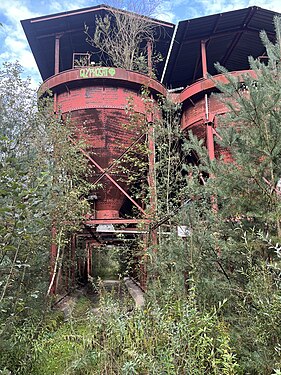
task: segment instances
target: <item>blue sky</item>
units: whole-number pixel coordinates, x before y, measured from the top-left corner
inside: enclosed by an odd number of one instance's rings
[[[0,0],[0,21],[3,26],[0,30],[0,65],[5,61],[13,61],[18,60],[25,70],[25,73],[31,77],[33,86],[36,87],[40,82],[40,78],[36,64],[31,53],[19,20],[60,12],[92,6],[102,3],[106,3],[106,1],[84,0]],[[242,8],[255,5],[281,13],[281,0],[173,0],[172,2],[163,0],[156,10],[154,16],[157,18],[171,22],[176,23],[180,20],[188,19]],[[142,0],[145,2],[150,0]]]

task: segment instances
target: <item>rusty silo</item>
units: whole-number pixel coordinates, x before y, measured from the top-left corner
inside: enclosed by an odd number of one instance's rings
[[[205,141],[211,159],[221,156],[227,161],[231,161],[231,157],[226,150],[222,150],[216,141],[216,135],[217,119],[227,111],[226,106],[212,94],[220,92],[216,87],[215,80],[226,83],[225,77],[217,72],[214,64],[218,62],[233,75],[241,77],[245,73],[249,73],[249,66],[248,55],[257,58],[265,55],[265,49],[259,37],[260,30],[265,30],[271,38],[274,34],[273,20],[274,12],[253,6],[248,8],[197,18],[179,22],[169,60],[166,64],[162,80],[171,90],[180,92],[176,100],[183,104],[182,129],[187,132],[189,130]]]
[[[129,116],[126,109],[129,103],[133,106],[135,112],[149,123],[152,119],[141,96],[141,90],[143,86],[147,87],[150,97],[150,106],[156,103],[157,95],[165,95],[166,89],[158,80],[163,72],[164,62],[158,62],[155,80],[147,75],[110,66],[100,66],[100,61],[90,61],[89,54],[91,47],[86,41],[84,30],[84,24],[93,26],[96,17],[103,17],[111,12],[111,8],[104,5],[98,6],[50,15],[22,21],[22,24],[43,80],[41,91],[51,89],[54,95],[54,111],[61,114],[65,120],[68,116],[77,129],[77,136],[85,138],[85,146],[81,151],[88,160],[92,171],[90,181],[94,183],[100,182],[103,186],[93,191],[92,211],[85,219],[83,232],[78,235],[82,237],[88,253],[86,263],[87,273],[91,274],[92,254],[92,247],[98,243],[110,243],[117,241],[115,234],[117,228],[129,236],[138,232],[137,223],[142,222],[148,222],[149,218],[142,203],[135,200],[130,193],[130,186],[126,181],[126,172],[116,171],[112,167],[135,142],[142,141],[141,137],[144,130],[137,127],[130,129],[126,126],[129,122]],[[150,19],[154,25],[156,34],[155,49],[165,57],[167,54],[172,36],[174,25],[166,22]],[[71,242],[71,255],[73,263],[78,239],[75,234]],[[126,207],[135,206],[140,215],[135,216],[129,216],[133,210],[126,211]],[[54,244],[51,251],[51,273],[53,268],[56,249]],[[148,170],[153,168],[153,155],[149,156]],[[130,165],[125,165],[132,175],[135,171]],[[120,215],[120,209],[126,202],[124,215]],[[100,53],[94,48],[93,52],[96,56]],[[75,271],[72,266],[71,279]],[[150,40],[142,43],[150,45]],[[125,11],[114,9],[119,13]]]
[[[64,117],[70,115],[71,120],[77,128],[79,136],[85,139],[86,145],[84,152],[95,166],[91,182],[100,181],[103,186],[96,191],[95,205],[92,218],[97,220],[118,219],[120,210],[128,193],[127,176],[123,174],[116,175],[107,170],[141,135],[143,129],[136,127],[130,130],[129,117],[127,111],[129,99],[135,113],[145,118],[147,109],[141,95],[141,86],[146,86],[154,96],[155,100],[157,94],[165,95],[165,88],[157,81],[142,74],[118,68],[108,67],[81,67],[59,73],[46,80],[42,87],[43,91],[50,89],[55,94],[56,102],[56,112],[61,112]],[[135,172],[128,166],[131,174]],[[108,175],[105,175],[104,170],[108,171]]]

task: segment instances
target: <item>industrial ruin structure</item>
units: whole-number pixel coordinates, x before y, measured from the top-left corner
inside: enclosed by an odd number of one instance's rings
[[[249,71],[248,56],[266,58],[265,49],[260,40],[259,34],[261,30],[265,30],[270,38],[274,38],[273,12],[253,6],[249,8],[182,21],[177,25],[153,19],[149,19],[155,28],[155,40],[152,47],[150,40],[143,40],[143,48],[147,45],[148,67],[148,74],[130,71],[114,66],[99,66],[100,51],[94,49],[92,57],[89,53],[91,47],[86,41],[84,30],[85,24],[94,29],[96,16],[103,17],[112,12],[112,8],[103,5],[45,16],[22,21],[22,24],[43,80],[42,90],[52,89],[54,99],[54,111],[66,118],[69,114],[81,137],[85,136],[86,147],[80,150],[88,160],[92,170],[91,181],[96,187],[89,198],[92,210],[85,219],[82,232],[72,234],[70,250],[71,258],[75,262],[77,245],[85,248],[83,264],[66,271],[66,278],[74,280],[76,272],[82,272],[87,276],[92,274],[95,248],[120,243],[118,232],[132,240],[136,236],[142,237],[145,248],[149,238],[152,243],[157,243],[157,226],[153,221],[153,211],[155,204],[153,173],[154,169],[155,149],[152,132],[154,117],[160,116],[156,103],[158,94],[165,96],[168,91],[173,92],[174,101],[182,103],[183,107],[181,124],[183,132],[191,129],[198,137],[204,138],[211,160],[220,152],[215,139],[217,118],[226,112],[226,107],[211,94],[217,91],[213,80],[209,79],[209,74],[215,76],[216,80],[223,82],[227,79],[217,73],[214,65],[217,61],[236,76]],[[125,156],[137,144],[142,143],[146,137],[149,147],[147,173],[147,179],[150,189],[149,202],[144,204],[142,199],[133,197],[128,175],[136,173],[133,167],[128,166]],[[141,126],[131,129],[129,125],[128,100],[133,103],[134,111],[148,124],[146,132]],[[151,73],[151,61],[152,49],[162,54],[164,59],[156,64],[154,79]],[[149,88],[149,111],[141,95],[142,86]],[[139,278],[144,288],[146,276],[145,266],[141,261]],[[51,250],[51,270],[56,256],[56,247],[54,243]],[[113,12],[125,12],[116,8]],[[139,17],[135,13],[131,17]],[[121,164],[123,168],[115,168]]]

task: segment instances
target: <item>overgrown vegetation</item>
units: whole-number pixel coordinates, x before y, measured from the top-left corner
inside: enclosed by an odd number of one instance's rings
[[[279,189],[281,149],[280,138],[281,133],[280,122],[281,115],[280,98],[280,20],[275,18],[277,44],[270,43],[265,34],[261,34],[269,59],[266,65],[257,60],[249,59],[254,75],[246,75],[241,79],[234,78],[222,68],[218,66],[219,71],[227,76],[230,84],[218,86],[222,93],[220,97],[229,109],[229,113],[219,119],[219,126],[217,130],[221,138],[216,140],[222,152],[221,158],[213,161],[209,160],[207,151],[198,140],[190,134],[190,142],[184,145],[185,152],[196,152],[201,163],[188,168],[190,177],[187,186],[187,194],[194,197],[193,201],[186,210],[185,223],[191,229],[187,247],[190,260],[188,266],[195,282],[198,305],[208,309],[223,299],[227,299],[222,316],[230,326],[231,342],[235,349],[242,373],[257,374],[270,374],[281,367],[280,346],[281,333],[279,325],[281,306],[280,276],[281,272],[280,253],[280,211],[281,205]],[[223,153],[227,153],[233,162],[226,162]],[[202,174],[212,176],[204,181]]]
[[[46,105],[37,112],[31,100],[32,96],[19,76],[18,68],[9,66],[1,75],[1,208],[1,316],[0,371],[4,374],[212,374],[243,374],[258,375],[281,374],[281,328],[280,324],[281,298],[280,282],[281,270],[280,236],[281,118],[280,90],[281,84],[281,27],[279,19],[275,19],[277,44],[270,43],[263,32],[262,37],[269,58],[267,65],[250,58],[250,64],[255,75],[244,75],[242,79],[234,78],[222,68],[218,67],[228,78],[230,84],[218,86],[221,92],[220,97],[229,108],[229,113],[219,119],[217,144],[233,161],[226,163],[223,157],[210,161],[202,140],[198,140],[191,133],[187,141],[179,131],[179,108],[166,101],[161,102],[164,113],[162,123],[155,125],[155,138],[159,146],[156,153],[157,203],[160,235],[156,253],[154,245],[147,254],[150,277],[145,309],[131,311],[126,300],[119,302],[110,294],[101,295],[100,311],[93,311],[88,301],[81,299],[66,322],[61,316],[44,308],[44,295],[48,286],[46,282],[46,258],[50,242],[50,229],[53,217],[58,218],[57,227],[65,222],[68,209],[78,222],[84,206],[80,199],[83,193],[80,177],[84,172],[76,153],[66,141],[69,135],[56,118],[46,114]],[[188,236],[181,238],[177,236],[176,229],[179,224],[188,227]],[[56,154],[60,148],[53,147],[53,141],[67,145],[65,152]],[[23,86],[22,100],[17,100],[19,83]]]
[[[216,374],[235,374],[238,367],[229,344],[228,327],[218,320],[218,312],[214,309],[209,312],[200,313],[190,297],[189,301],[170,300],[170,305],[157,306],[153,303],[149,303],[144,310],[128,312],[125,304],[121,305],[110,297],[101,300],[99,313],[95,315],[88,310],[81,318],[72,319],[55,331],[52,335],[44,333],[39,338],[35,350],[39,352],[39,357],[35,363],[36,373],[45,374],[157,374],[166,373],[171,374],[189,372],[195,374],[211,373]]]
[[[156,1],[143,2],[139,0],[135,1],[124,1],[116,2],[117,6],[123,10],[111,7],[107,7],[110,13],[103,17],[96,15],[94,32],[91,31],[91,25],[85,25],[86,41],[94,48],[93,55],[93,62],[107,66],[112,66],[145,73],[149,73],[148,60],[147,41],[151,43],[151,49],[154,41],[156,25],[149,16],[152,16],[160,2]],[[153,53],[153,63],[160,62],[161,56]]]
[[[56,228],[58,235],[56,240],[58,248],[63,249],[67,241],[67,231],[76,229],[88,205],[81,197],[87,192],[87,186],[84,182],[85,169],[86,165],[78,152],[69,142],[69,136],[73,133],[70,128],[62,125],[61,121],[53,113],[52,102],[48,99],[40,100],[38,109],[36,94],[30,87],[30,82],[21,78],[21,67],[17,64],[5,64],[0,72],[0,179],[1,183],[0,198],[0,233],[1,237],[0,260],[0,368],[21,362],[21,353],[29,348],[23,346],[14,353],[15,337],[19,329],[28,332],[30,340],[35,335],[46,307],[46,296],[49,280],[49,252],[52,240],[50,235],[52,226]],[[59,271],[63,256],[63,250],[57,258],[57,274]]]

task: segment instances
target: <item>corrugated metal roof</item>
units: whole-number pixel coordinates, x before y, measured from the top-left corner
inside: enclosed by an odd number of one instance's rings
[[[249,68],[248,59],[249,54],[255,57],[262,55],[265,49],[260,40],[259,34],[261,30],[265,30],[272,39],[274,36],[273,16],[278,13],[254,6],[248,8],[182,21],[179,23],[171,53],[163,81],[169,88],[174,88],[189,85],[202,76],[201,56],[200,47],[201,40],[206,40],[207,64],[209,74],[216,74],[214,63],[219,62],[229,70],[240,70]]]
[[[55,35],[61,33],[60,46],[60,72],[72,68],[72,56],[73,52],[85,53],[89,51],[96,53],[99,52],[86,42],[86,36],[84,33],[84,24],[88,24],[93,31],[95,20],[95,16],[99,16],[103,17],[110,12],[110,9],[115,9],[116,11],[125,12],[105,5],[97,5],[99,6],[85,8],[77,10],[59,13],[54,14],[21,21],[24,30],[41,75],[43,80],[45,80],[54,74],[55,44]],[[164,58],[167,54],[175,25],[170,23],[149,18],[155,25],[157,34],[155,41],[156,46],[155,49],[161,53]],[[164,62],[160,62],[157,66],[158,78],[160,78],[164,67]]]

